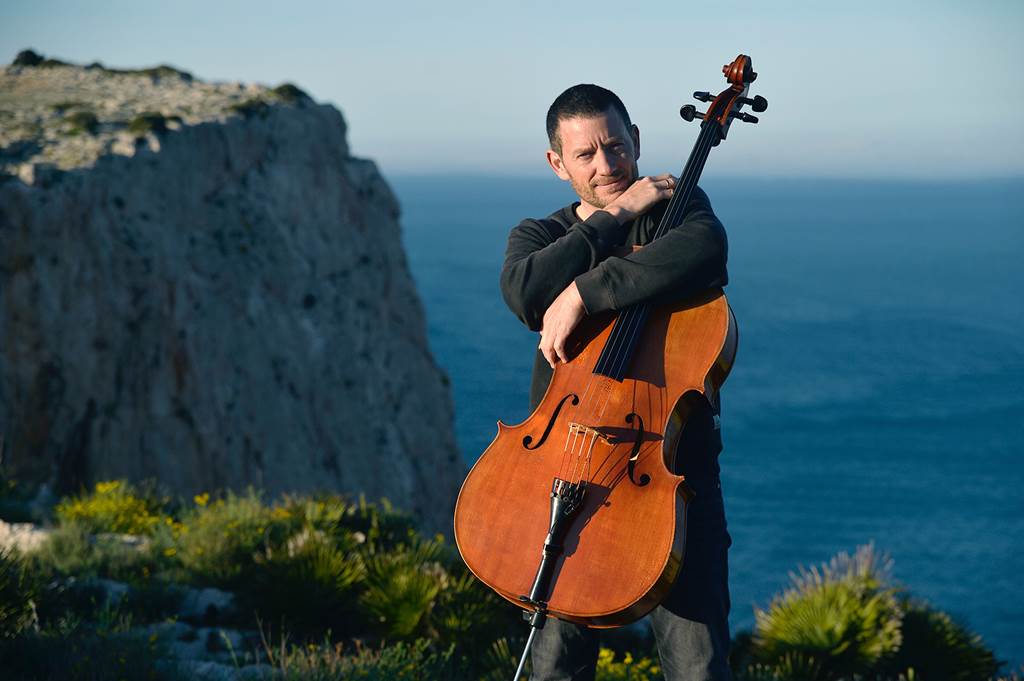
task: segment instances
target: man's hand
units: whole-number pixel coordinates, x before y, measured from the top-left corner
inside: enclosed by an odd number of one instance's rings
[[[559,361],[568,362],[566,346],[567,339],[586,313],[585,307],[574,281],[555,299],[546,311],[543,318],[539,348],[553,370]]]
[[[624,192],[603,209],[613,215],[620,224],[624,224],[649,210],[656,202],[672,197],[677,181],[670,173],[650,177],[644,177],[636,181]]]

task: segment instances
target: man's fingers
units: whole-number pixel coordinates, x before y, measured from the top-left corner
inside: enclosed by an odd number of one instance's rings
[[[550,366],[554,369],[559,362],[568,362],[568,358],[565,346],[565,339],[560,339],[550,343],[543,336],[541,342],[538,347]]]
[[[555,368],[556,360],[555,354],[550,344],[546,343],[546,339],[542,335],[542,340],[538,347],[548,363],[553,369]]]
[[[561,338],[555,341],[554,348],[554,353],[560,361],[564,362],[568,362],[567,354],[565,347],[565,338]]]

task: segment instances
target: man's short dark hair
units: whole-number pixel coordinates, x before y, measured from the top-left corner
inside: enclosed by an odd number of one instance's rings
[[[550,148],[561,155],[561,142],[557,133],[560,120],[575,117],[591,117],[603,114],[611,109],[619,113],[628,131],[632,125],[627,110],[619,97],[609,90],[593,84],[578,84],[567,89],[554,100],[547,113],[546,124]]]

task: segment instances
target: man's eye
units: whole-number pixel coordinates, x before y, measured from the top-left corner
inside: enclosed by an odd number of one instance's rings
[[[586,152],[578,155],[577,158],[581,159],[585,159],[589,158],[593,156],[593,152]]]

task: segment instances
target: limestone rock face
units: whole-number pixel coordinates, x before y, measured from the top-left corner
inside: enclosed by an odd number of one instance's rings
[[[288,491],[328,490],[382,497],[419,515],[427,528],[446,529],[463,470],[455,445],[449,383],[428,350],[424,316],[402,249],[397,201],[372,162],[349,156],[341,113],[300,93],[286,98],[258,86],[215,86],[184,78],[162,85],[160,78],[61,66],[9,67],[0,75],[1,110],[0,165],[8,172],[0,187],[0,435],[5,437],[4,467],[8,475],[48,483],[60,493],[105,478],[155,479],[177,494],[253,486],[272,495]],[[63,98],[101,112],[94,125],[64,141],[45,132],[56,113],[46,99]],[[155,112],[175,125],[131,126],[131,114]],[[11,111],[17,99],[37,112]],[[170,118],[183,101],[190,113]],[[13,131],[9,121],[37,123]]]

